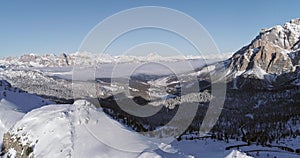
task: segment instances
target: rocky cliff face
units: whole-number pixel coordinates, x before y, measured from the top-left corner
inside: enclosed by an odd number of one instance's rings
[[[281,26],[277,26],[267,29],[263,29],[257,37],[248,45],[242,48],[238,51],[229,59],[230,63],[228,67],[229,74],[235,75],[238,72],[245,72],[254,69],[258,68],[266,73],[279,75],[281,74],[290,72],[295,70],[295,66],[299,64],[299,55],[300,33],[300,19],[295,19]]]

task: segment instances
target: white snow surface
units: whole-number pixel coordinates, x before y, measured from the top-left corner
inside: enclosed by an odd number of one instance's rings
[[[253,158],[249,156],[248,156],[244,153],[241,152],[237,150],[233,150],[229,155],[224,158]]]

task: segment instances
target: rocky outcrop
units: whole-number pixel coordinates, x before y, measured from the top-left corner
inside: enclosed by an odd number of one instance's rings
[[[3,139],[2,153],[7,153],[7,157],[9,157],[10,149],[14,149],[15,153],[15,158],[32,158],[34,157],[33,152],[33,147],[30,147],[29,144],[23,145],[20,139],[22,138],[12,136],[10,133],[5,133]]]

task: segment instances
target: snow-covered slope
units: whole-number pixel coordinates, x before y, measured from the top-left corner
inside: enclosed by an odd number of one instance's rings
[[[30,94],[19,89],[11,86],[8,82],[4,80],[0,80],[0,147],[2,143],[2,137],[5,132],[10,128],[19,120],[23,117],[23,115],[33,109],[38,108],[45,105],[52,104],[54,103],[49,101],[48,101],[42,98],[32,94]]]
[[[53,104],[53,102],[48,101],[44,99],[33,94],[30,94],[26,92],[19,89],[20,88],[12,87],[8,82],[4,80],[0,80],[0,97],[2,105],[4,105],[8,107],[17,111],[23,112],[25,113],[32,110],[40,107],[44,105]]]
[[[171,144],[165,144],[156,138],[149,138],[130,130],[123,125],[107,116],[101,109],[96,109],[93,105],[88,102],[83,100],[79,100],[72,105],[56,105],[46,106],[32,111],[28,113],[10,129],[8,134],[5,135],[4,144],[6,155],[14,155],[18,156],[23,155],[38,157],[54,157],[58,158],[73,157],[105,157],[109,158],[120,157],[138,157],[142,158],[163,157],[198,157],[207,156],[212,158],[225,157],[229,158],[241,155],[248,158],[249,157],[239,152],[225,151],[226,142],[212,142],[212,140],[202,141],[188,141],[174,142]]]
[[[89,103],[85,101],[78,101],[71,105],[62,105],[48,106],[37,109],[30,112],[9,131],[13,138],[20,138],[20,143],[24,146],[28,145],[33,148],[33,153],[35,157],[136,157],[144,150],[151,147],[152,144],[145,138],[127,129],[117,122],[111,119],[100,110],[95,108]],[[119,150],[108,143],[116,144],[116,141],[118,145],[123,146]],[[94,133],[89,130],[102,132],[100,133]],[[16,149],[18,153],[17,155],[22,153]],[[108,142],[106,144],[102,142],[102,141]],[[7,147],[6,141],[4,144]]]

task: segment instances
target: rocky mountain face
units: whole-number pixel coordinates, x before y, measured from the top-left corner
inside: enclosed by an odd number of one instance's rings
[[[300,19],[294,19],[281,26],[278,25],[268,29],[262,29],[258,36],[248,45],[242,48],[232,55],[233,56],[227,60],[217,64],[225,66],[227,79],[229,88],[236,89],[244,88],[248,89],[250,87],[260,89],[265,89],[272,90],[281,89],[284,87],[298,87],[300,82],[299,75],[300,51],[299,47],[300,41]]]
[[[230,73],[235,74],[238,72],[245,72],[254,69],[260,69],[266,73],[279,75],[287,72],[295,71],[295,67],[299,64],[300,24],[300,19],[295,19],[281,26],[277,26],[267,29],[263,29],[257,37],[248,45],[244,47],[238,51],[229,59],[230,63],[228,67]]]

